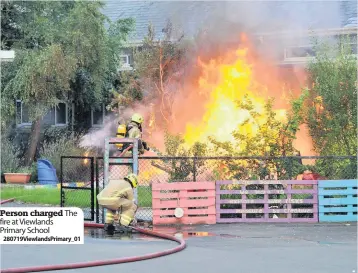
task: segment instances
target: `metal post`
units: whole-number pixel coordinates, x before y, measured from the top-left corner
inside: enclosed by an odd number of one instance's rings
[[[92,157],[90,157],[91,165],[91,218],[92,222],[94,219],[94,214],[95,214],[94,210],[95,204],[94,200],[95,196],[94,193],[95,189],[94,184],[94,158]]]
[[[63,156],[61,156],[60,161],[60,205],[62,208],[64,204],[63,187]]]
[[[134,174],[138,175],[138,139],[134,139],[133,148],[132,150],[133,160],[132,170]],[[137,205],[139,203],[138,199],[138,195],[137,188],[135,188],[134,191],[134,197],[136,201]]]
[[[193,181],[196,182],[196,155],[193,160]]]
[[[103,176],[104,182],[104,186],[108,184],[109,176],[109,152],[110,148],[109,143],[109,138],[106,138],[105,141],[105,145],[104,162],[104,171]]]
[[[96,197],[99,193],[99,173],[98,162],[98,158],[96,158],[95,165],[96,171],[95,169],[96,181],[95,183]],[[96,199],[96,223],[99,223],[99,206],[97,198]]]

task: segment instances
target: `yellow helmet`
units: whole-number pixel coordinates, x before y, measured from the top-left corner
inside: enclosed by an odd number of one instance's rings
[[[117,128],[117,136],[124,137],[125,137],[126,133],[126,126],[124,124],[120,124]]]
[[[140,124],[142,124],[144,120],[142,116],[143,115],[141,115],[137,113],[133,114],[133,115],[131,120]]]
[[[136,175],[132,173],[128,174],[125,178],[125,179],[129,180],[133,187],[134,188],[136,188],[138,184],[138,180],[137,175]]]

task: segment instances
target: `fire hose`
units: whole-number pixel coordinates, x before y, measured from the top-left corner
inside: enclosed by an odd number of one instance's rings
[[[0,272],[3,273],[14,273],[37,272],[50,271],[59,270],[72,269],[94,267],[98,266],[111,265],[125,263],[140,261],[164,256],[178,252],[182,250],[186,247],[185,241],[181,239],[174,236],[169,235],[156,232],[150,230],[137,227],[130,227],[134,230],[140,233],[154,237],[170,240],[179,243],[179,245],[171,249],[139,256],[127,257],[105,260],[100,260],[88,262],[83,262],[68,264],[63,264],[43,266],[25,267],[17,268],[1,269]],[[102,228],[105,226],[103,224],[93,223],[84,223],[84,227],[93,228]],[[10,199],[6,200],[0,201],[0,204],[2,204],[14,201],[14,199]]]

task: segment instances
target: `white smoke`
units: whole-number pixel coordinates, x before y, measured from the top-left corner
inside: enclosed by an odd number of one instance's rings
[[[105,140],[108,137],[116,137],[116,133],[117,129],[119,123],[126,124],[130,121],[131,117],[134,113],[138,113],[142,115],[146,121],[148,117],[148,111],[146,108],[146,106],[139,103],[135,103],[132,107],[126,108],[122,108],[118,110],[117,114],[111,114],[105,117],[102,127],[98,128],[92,128],[90,132],[83,136],[80,142],[79,146],[83,148],[94,148],[104,150]]]

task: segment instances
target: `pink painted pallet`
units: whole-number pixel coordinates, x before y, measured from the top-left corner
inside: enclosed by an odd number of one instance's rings
[[[318,192],[316,180],[261,180],[257,181],[216,181],[216,201],[217,223],[255,222],[318,222]]]
[[[178,224],[216,224],[215,193],[215,182],[179,182],[177,183],[153,183],[152,187],[153,225]],[[180,218],[175,217],[175,208],[182,208],[185,214]]]

